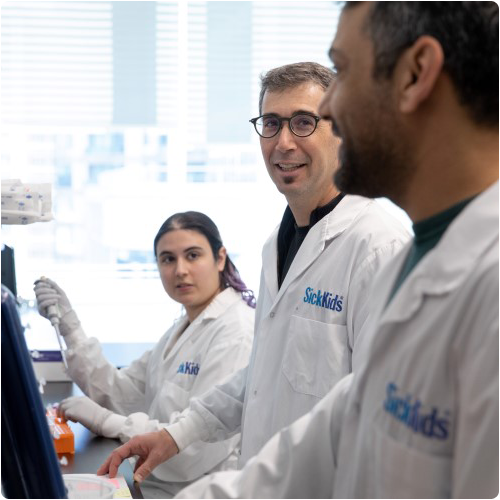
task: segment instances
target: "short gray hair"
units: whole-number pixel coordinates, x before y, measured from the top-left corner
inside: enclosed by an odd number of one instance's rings
[[[289,64],[272,69],[261,75],[261,87],[259,99],[259,113],[262,114],[262,105],[264,96],[267,91],[272,92],[281,91],[295,87],[304,83],[314,83],[326,90],[334,78],[334,74],[332,70],[315,62],[301,62],[297,63]]]

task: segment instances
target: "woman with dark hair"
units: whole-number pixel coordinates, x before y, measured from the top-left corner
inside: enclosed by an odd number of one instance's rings
[[[154,251],[156,259],[158,259],[157,246],[163,235],[171,231],[180,229],[187,230],[196,231],[205,236],[211,248],[215,259],[217,259],[220,251],[223,247],[222,240],[217,227],[213,221],[207,216],[199,212],[189,211],[187,212],[174,214],[165,221],[159,230],[154,241]],[[234,264],[226,253],[224,248],[225,264],[220,274],[220,288],[224,289],[230,286],[235,290],[241,292],[243,298],[251,308],[255,308],[256,302],[252,291],[248,289],[242,280]]]
[[[96,434],[120,439],[124,442],[137,434],[157,430],[176,421],[192,397],[197,397],[248,363],[252,343],[255,301],[252,291],[247,288],[227,253],[216,226],[210,218],[198,211],[173,214],[163,223],[154,240],[154,251],[163,287],[170,297],[184,306],[185,314],[169,329],[152,350],[148,351],[126,368],[118,370],[105,359],[97,338],[87,338],[65,293],[55,282],[44,277],[34,284],[40,315],[48,317],[48,307],[56,305],[61,313],[60,329],[67,346],[68,373],[87,396],[68,398],[59,404],[59,413],[70,420],[80,422]],[[172,497],[190,482],[208,472],[235,468],[239,446],[239,434],[219,443],[198,443],[189,447],[170,461],[154,470],[154,477],[141,486],[148,496]]]

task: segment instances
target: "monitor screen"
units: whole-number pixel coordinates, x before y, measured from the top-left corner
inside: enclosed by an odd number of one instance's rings
[[[2,245],[1,260],[1,283],[7,287],[12,293],[16,298],[17,294],[16,277],[15,271],[14,249],[6,245]]]
[[[14,297],[6,287],[2,284],[1,295],[1,374],[2,378],[1,397],[1,475],[3,495],[8,498],[66,498],[66,493],[57,456],[55,450],[28,350]]]

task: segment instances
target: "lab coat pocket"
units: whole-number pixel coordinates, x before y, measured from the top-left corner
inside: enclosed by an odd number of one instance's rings
[[[379,429],[376,425],[373,425],[373,434],[374,456],[378,458],[371,464],[375,469],[374,477],[379,479],[376,483],[380,490],[372,492],[375,498],[449,498],[451,494],[448,487],[451,483],[451,459],[445,456],[439,456],[421,451],[399,442]]]
[[[189,405],[190,393],[175,383],[165,380],[160,390],[159,389],[149,410],[149,414],[154,416],[162,422],[169,422],[175,412],[181,412]]]
[[[325,396],[338,380],[349,372],[349,358],[347,346],[347,334],[345,325],[329,324],[296,316],[292,316],[289,333],[283,359],[282,370],[284,375],[294,390],[299,393],[315,396],[321,398]]]

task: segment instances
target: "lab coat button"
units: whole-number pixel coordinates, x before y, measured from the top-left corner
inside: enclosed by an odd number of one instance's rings
[[[271,311],[270,316],[272,319],[275,315],[275,313],[273,312],[272,313]]]

